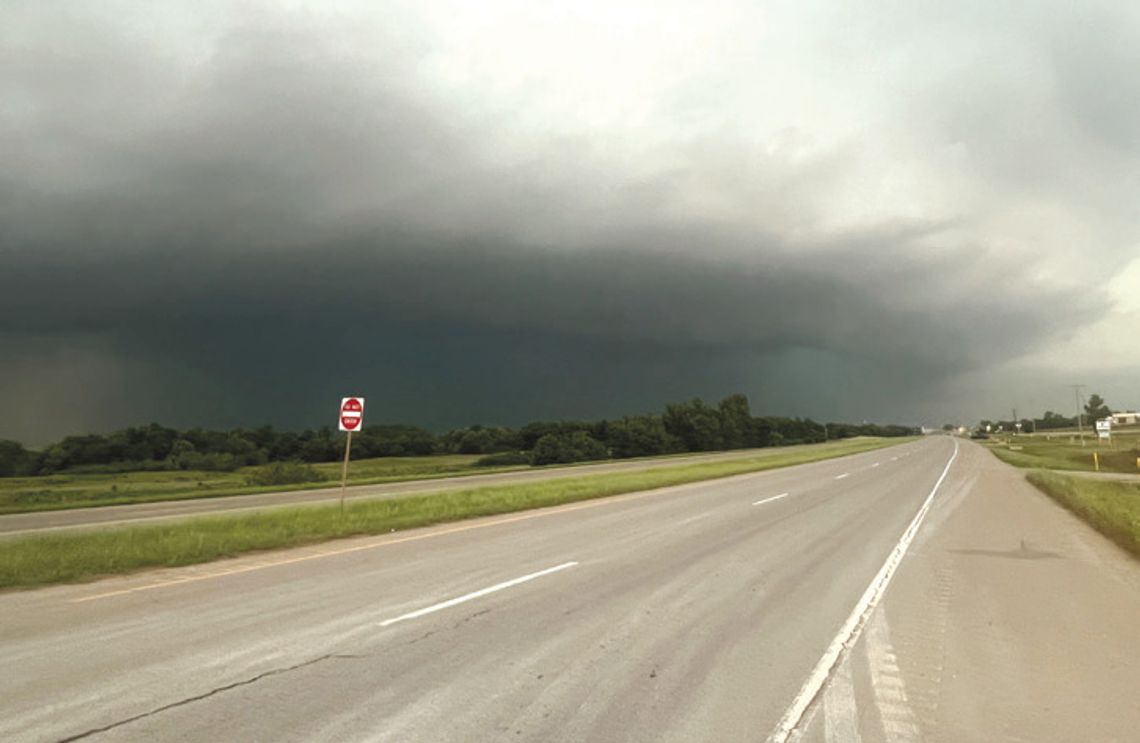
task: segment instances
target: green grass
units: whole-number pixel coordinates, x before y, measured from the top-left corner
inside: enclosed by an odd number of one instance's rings
[[[341,472],[341,463],[325,463],[313,465],[326,479],[322,482],[257,487],[249,485],[245,478],[256,468],[242,468],[234,472],[172,471],[84,474],[66,473],[41,477],[0,478],[0,514],[236,495],[338,486]],[[349,472],[349,485],[359,485],[506,471],[523,467],[478,467],[474,464],[480,455],[438,455],[425,457],[389,457],[352,461]]]
[[[1140,557],[1140,483],[1100,480],[1062,475],[1054,472],[1034,471],[1026,475],[1029,481],[1063,506],[1077,515],[1135,556]]]
[[[1081,446],[1079,439],[1065,435],[1054,435],[1050,438],[1043,434],[1032,436],[1020,436],[989,440],[985,443],[998,458],[1020,468],[1080,471],[1095,471],[1093,452],[1098,454],[1101,472],[1140,473],[1137,467],[1137,459],[1140,455],[1140,436],[1116,436],[1112,448],[1104,444],[1098,445],[1092,437],[1086,438],[1085,447]]]
[[[858,438],[831,443],[767,451],[752,457],[719,462],[691,464],[636,472],[594,475],[530,484],[496,486],[387,500],[360,501],[348,504],[342,517],[338,506],[275,509],[249,515],[208,517],[166,525],[132,527],[82,533],[38,535],[0,540],[0,589],[87,580],[100,576],[157,567],[171,567],[200,563],[253,551],[297,546],[336,538],[383,533],[444,522],[543,507],[776,468],[852,454],[901,443],[912,439]]]

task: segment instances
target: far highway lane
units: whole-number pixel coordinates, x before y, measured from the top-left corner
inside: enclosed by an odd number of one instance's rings
[[[312,489],[107,506],[0,515],[0,537],[62,529],[94,528],[175,519],[230,512],[260,510],[277,507],[336,503],[341,496],[339,486]],[[746,450],[550,467],[504,472],[393,482],[380,484],[349,486],[346,490],[346,499],[379,499],[495,485],[524,483],[608,473],[630,472],[753,457],[775,456],[809,447],[789,447]]]

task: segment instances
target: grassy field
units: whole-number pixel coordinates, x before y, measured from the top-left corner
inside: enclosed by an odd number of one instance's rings
[[[287,485],[257,486],[247,480],[262,468],[247,467],[231,472],[193,471],[169,471],[110,473],[64,473],[39,477],[0,478],[0,515],[41,511],[227,496],[340,486],[341,462],[312,464],[322,479]],[[532,469],[526,465],[489,467],[474,465],[481,455],[436,455],[423,457],[388,457],[353,461],[350,466],[348,485],[364,485]],[[801,445],[767,450],[760,456],[811,448],[816,445]],[[623,461],[667,460],[692,454],[683,453]],[[598,462],[582,462],[572,466],[590,465]]]
[[[1054,472],[1034,471],[1027,475],[1028,480],[1062,505],[1072,511],[1135,556],[1140,557],[1140,483],[1097,480],[1063,475]]]
[[[233,495],[335,486],[340,483],[341,463],[324,463],[312,465],[326,480],[292,485],[252,486],[246,480],[258,468],[246,467],[233,472],[182,471],[137,472],[105,474],[62,474],[36,477],[0,478],[0,514],[47,510]],[[499,472],[526,467],[476,467],[477,455],[438,455],[427,457],[391,457],[354,461],[350,465],[349,484],[358,485],[479,473]]]
[[[549,506],[805,463],[899,444],[911,439],[859,438],[824,444],[766,451],[754,457],[717,462],[688,464],[646,471],[583,476],[540,483],[487,487],[430,495],[350,503],[343,514],[336,506],[278,509],[247,515],[203,518],[169,525],[141,526],[86,533],[42,535],[0,540],[0,589],[86,580],[105,575],[204,562],[252,551],[288,547],[356,535],[377,534],[455,520]]]
[[[1080,438],[1066,434],[1056,434],[995,438],[984,442],[998,458],[1015,466],[1025,468],[1080,471],[1094,471],[1094,451],[1098,455],[1101,472],[1140,473],[1137,467],[1137,459],[1140,455],[1140,435],[1129,433],[1115,436],[1111,446],[1097,443],[1095,439],[1086,435],[1085,446],[1081,447]]]

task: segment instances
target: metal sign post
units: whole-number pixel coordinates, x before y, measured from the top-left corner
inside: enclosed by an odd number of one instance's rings
[[[338,422],[340,431],[347,432],[344,457],[342,469],[342,485],[340,499],[340,509],[343,517],[345,506],[345,493],[353,432],[362,428],[364,405],[364,397],[347,397],[342,399]]]
[[[342,485],[340,497],[340,510],[343,517],[345,505],[345,495],[347,475],[351,447],[352,435],[352,430],[347,433],[342,470]]]

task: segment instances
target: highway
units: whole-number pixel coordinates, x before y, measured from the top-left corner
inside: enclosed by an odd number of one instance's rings
[[[339,501],[341,490],[339,486],[312,489],[200,498],[0,515],[0,536],[10,536],[49,531],[99,528],[148,522],[178,520],[205,515],[262,510],[281,507],[331,504]],[[742,450],[562,466],[552,466],[512,471],[351,486],[346,488],[345,499],[382,499],[494,485],[515,484],[600,474],[640,471],[737,459],[776,456],[812,447],[802,446]]]
[[[0,740],[11,741],[763,741],[1126,741],[1140,728],[1136,667],[1140,661],[1140,571],[1136,562],[1024,482],[1021,475],[973,443],[934,437],[882,450],[795,467],[533,511],[68,586],[0,594]]]

